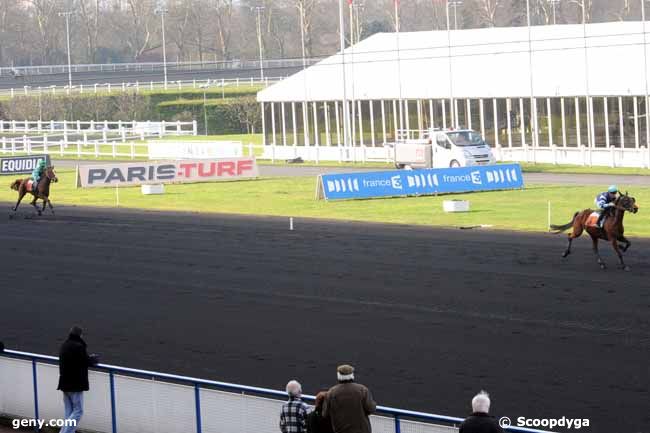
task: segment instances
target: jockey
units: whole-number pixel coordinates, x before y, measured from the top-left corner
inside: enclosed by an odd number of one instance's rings
[[[615,185],[611,185],[606,192],[603,192],[598,195],[595,200],[596,207],[600,210],[599,213],[599,217],[597,222],[597,226],[602,228],[603,221],[608,209],[615,206],[614,202],[617,197],[618,189]]]
[[[34,170],[33,169],[32,176],[33,180],[32,191],[36,192],[37,190],[38,183],[40,179],[44,173],[46,168],[46,161],[42,158],[38,163]]]

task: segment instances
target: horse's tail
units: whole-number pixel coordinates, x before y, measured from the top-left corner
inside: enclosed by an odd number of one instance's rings
[[[575,212],[575,213],[572,219],[569,223],[562,225],[551,225],[550,227],[551,229],[556,231],[555,233],[557,234],[562,232],[572,227],[579,213],[580,212]]]
[[[10,188],[13,190],[18,191],[23,181],[22,179],[17,179],[12,183],[10,184]]]

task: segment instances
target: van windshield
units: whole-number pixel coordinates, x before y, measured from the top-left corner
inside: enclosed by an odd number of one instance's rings
[[[473,131],[461,131],[457,132],[448,132],[447,135],[455,145],[460,146],[472,146],[483,145],[484,142],[480,134]]]

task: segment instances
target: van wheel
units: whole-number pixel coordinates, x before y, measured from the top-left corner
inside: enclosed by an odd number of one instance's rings
[[[395,166],[398,169],[404,169],[405,165],[404,164],[400,164],[396,163]]]
[[[460,167],[460,163],[456,160],[452,160],[450,164],[451,169],[452,168],[455,168]]]

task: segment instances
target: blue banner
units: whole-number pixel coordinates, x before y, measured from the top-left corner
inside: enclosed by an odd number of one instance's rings
[[[0,174],[30,174],[38,164],[39,161],[45,159],[48,166],[50,165],[50,160],[49,155],[32,155],[30,156],[15,156],[3,158],[0,158]]]
[[[428,195],[467,192],[512,189],[523,188],[524,184],[520,164],[500,164],[499,165],[438,169],[403,170],[343,174],[332,174],[322,175],[320,180],[322,189],[321,197],[328,200],[359,199],[383,197]]]

